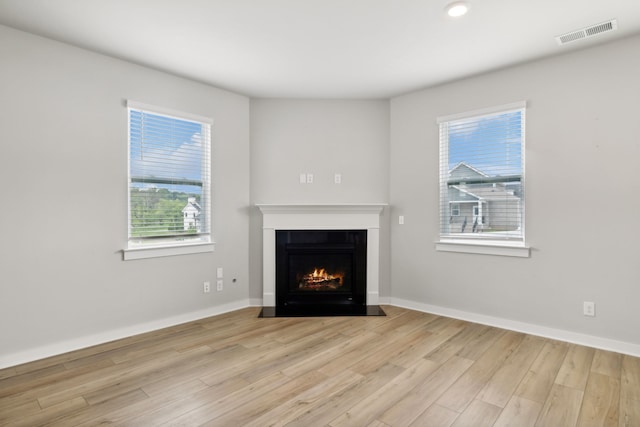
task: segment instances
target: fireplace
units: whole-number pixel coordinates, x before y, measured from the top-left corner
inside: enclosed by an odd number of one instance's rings
[[[314,309],[319,306],[338,305],[366,306],[366,274],[367,230],[277,230],[276,235],[276,307],[292,310],[298,309],[305,310]]]
[[[263,214],[263,296],[261,317],[284,316],[343,315],[385,315],[378,305],[379,273],[380,215],[386,204],[288,204],[282,205],[262,204],[257,206]]]

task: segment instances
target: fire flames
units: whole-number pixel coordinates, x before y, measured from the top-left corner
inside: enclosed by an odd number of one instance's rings
[[[323,268],[314,268],[313,272],[310,272],[302,276],[299,281],[299,288],[305,290],[335,290],[341,287],[343,283],[344,274],[340,273],[329,273]]]

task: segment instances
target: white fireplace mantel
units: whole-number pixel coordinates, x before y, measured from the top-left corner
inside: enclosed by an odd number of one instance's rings
[[[256,205],[263,214],[263,307],[275,307],[276,303],[275,286],[275,230],[336,230],[363,229],[367,230],[367,305],[379,305],[379,239],[380,217],[382,210],[388,205],[381,203],[369,204],[260,204]]]

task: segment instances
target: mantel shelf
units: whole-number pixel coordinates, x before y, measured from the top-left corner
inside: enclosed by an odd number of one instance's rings
[[[355,203],[351,204],[255,204],[263,213],[299,213],[338,212],[380,212],[389,204],[381,203]]]

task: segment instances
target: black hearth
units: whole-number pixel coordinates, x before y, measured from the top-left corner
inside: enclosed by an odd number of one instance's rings
[[[276,307],[272,315],[301,316],[346,315],[385,315],[378,306],[370,307],[366,306],[367,230],[276,230],[276,285]],[[264,312],[265,318],[270,313]]]

